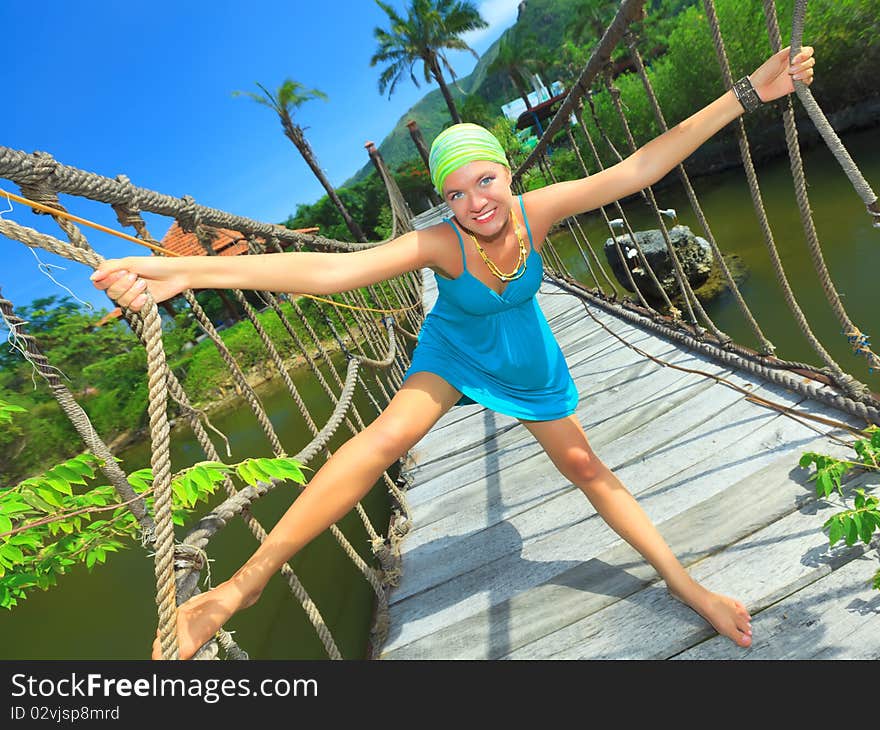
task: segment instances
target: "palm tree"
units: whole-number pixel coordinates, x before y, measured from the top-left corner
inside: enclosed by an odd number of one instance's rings
[[[262,85],[256,83],[265,96],[252,92],[235,91],[232,96],[246,95],[259,104],[269,107],[278,114],[284,133],[297,148],[307,164],[326,191],[328,196],[339,211],[351,233],[357,241],[367,241],[364,233],[351,216],[319,165],[315,156],[304,134],[304,129],[294,122],[292,116],[294,111],[307,101],[314,99],[328,100],[326,94],[316,89],[306,89],[302,84],[287,78],[274,95]]]
[[[445,80],[442,69],[446,68],[454,81],[456,76],[444,53],[444,49],[469,50],[477,59],[479,55],[459,37],[466,32],[488,27],[473,3],[466,0],[410,0],[406,18],[401,17],[388,3],[376,0],[377,4],[388,16],[391,22],[391,29],[374,28],[374,35],[380,46],[369,62],[374,66],[379,63],[387,64],[379,79],[379,90],[382,94],[388,89],[389,98],[397,84],[407,74],[418,88],[419,83],[413,68],[420,60],[423,65],[424,80],[429,83],[432,79],[438,83],[454,123],[460,123],[461,119]]]
[[[499,41],[497,55],[487,69],[488,73],[501,72],[507,74],[518,93],[525,103],[528,110],[532,107],[528,97],[528,90],[529,84],[526,79],[530,72],[526,64],[532,63],[532,59],[526,59],[520,45],[506,33]]]

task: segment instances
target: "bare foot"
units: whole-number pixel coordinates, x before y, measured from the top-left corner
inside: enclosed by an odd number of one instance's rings
[[[713,626],[718,633],[729,638],[739,646],[746,648],[750,647],[752,640],[751,617],[744,604],[739,601],[729,597],[709,591],[696,583],[693,592],[686,595],[679,595],[670,590],[672,595],[683,602],[694,610]]]
[[[180,660],[189,659],[202,646],[211,639],[226,621],[239,610],[253,604],[257,597],[245,599],[240,590],[227,581],[207,592],[196,595],[178,607],[177,626],[178,652]],[[158,636],[152,646],[152,659],[157,660],[163,658]]]

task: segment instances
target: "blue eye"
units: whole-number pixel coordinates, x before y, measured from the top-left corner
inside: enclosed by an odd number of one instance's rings
[[[455,200],[459,198],[462,194],[461,192],[454,192],[449,196],[450,200]]]
[[[481,181],[480,184],[484,186],[489,184],[494,180],[494,176],[486,176],[488,177],[484,177]]]

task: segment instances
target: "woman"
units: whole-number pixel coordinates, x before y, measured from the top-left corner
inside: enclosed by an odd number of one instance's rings
[[[793,78],[812,83],[814,61],[812,48],[804,47],[789,66],[789,48],[777,53],[718,99],[618,164],[588,178],[551,185],[514,198],[510,190],[511,173],[501,146],[489,132],[474,125],[455,125],[438,136],[431,148],[431,177],[455,217],[424,230],[411,232],[369,250],[343,254],[288,253],[246,257],[135,257],[106,261],[92,277],[96,286],[121,305],[137,311],[147,302],[146,291],[159,302],[190,288],[237,288],[320,295],[355,289],[429,266],[437,275],[439,298],[426,320],[404,384],[376,420],[341,447],[316,474],[249,560],[227,581],[179,606],[178,635],[180,658],[188,658],[236,612],[253,604],[272,575],[302,547],[352,509],[392,463],[409,450],[455,403],[475,401],[518,418],[535,437],[562,473],[582,490],[604,520],[657,570],[672,594],[703,616],[716,630],[744,648],[752,645],[751,617],[741,601],[706,590],[688,575],[636,501],[593,452],[574,412],[578,397],[562,355],[533,297],[541,281],[540,247],[553,223],[630,195],[659,180],[714,134],[749,108],[793,92]],[[157,639],[152,658],[161,658]]]

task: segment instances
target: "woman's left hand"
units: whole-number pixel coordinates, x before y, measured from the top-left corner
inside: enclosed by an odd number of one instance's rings
[[[813,79],[815,61],[813,48],[808,46],[802,47],[800,51],[795,57],[792,64],[789,64],[790,46],[774,54],[749,76],[752,83],[762,101],[768,102],[794,92],[794,78],[809,86]]]

